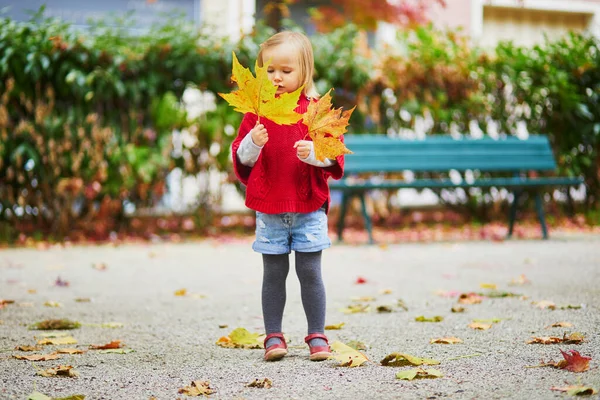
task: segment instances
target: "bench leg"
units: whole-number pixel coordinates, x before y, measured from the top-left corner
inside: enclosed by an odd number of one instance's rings
[[[518,206],[518,202],[521,194],[521,191],[518,190],[513,192],[513,201],[510,208],[509,221],[509,226],[508,233],[507,237],[510,238],[512,235]]]
[[[543,239],[548,239],[548,232],[546,223],[545,218],[545,214],[543,208],[543,200],[541,194],[537,191],[535,198],[536,209],[539,221],[541,226],[543,237]]]
[[[347,211],[347,206],[350,195],[345,192],[342,192],[342,197],[340,207],[340,214],[337,227],[337,231],[338,241],[341,242],[343,241],[343,231],[345,224],[345,215]]]
[[[365,228],[367,229],[369,237],[369,243],[372,244],[374,243],[372,232],[372,225],[371,220],[367,212],[366,205],[365,197],[365,193],[361,193],[361,207],[363,216],[365,223]]]

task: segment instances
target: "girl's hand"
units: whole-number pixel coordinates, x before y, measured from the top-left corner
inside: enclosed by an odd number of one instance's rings
[[[268,139],[268,135],[267,131],[265,127],[257,121],[256,125],[255,126],[250,132],[252,140],[254,144],[260,147],[264,146],[267,143]]]
[[[312,148],[312,142],[310,141],[304,140],[300,140],[295,143],[293,147],[296,148],[298,158],[303,159],[303,160],[308,158],[311,152]]]

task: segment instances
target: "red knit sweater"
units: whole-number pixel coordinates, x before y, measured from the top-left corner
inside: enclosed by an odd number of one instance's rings
[[[327,182],[329,176],[335,179],[339,179],[343,176],[344,164],[344,155],[336,157],[337,164],[325,168],[312,166],[298,159],[294,143],[299,140],[311,140],[307,133],[307,127],[301,122],[291,125],[279,125],[263,117],[261,121],[268,133],[268,141],[262,149],[256,164],[252,167],[244,166],[237,157],[237,151],[242,140],[256,124],[257,116],[250,113],[246,113],[239,128],[238,134],[232,145],[232,154],[234,170],[240,181],[247,186],[245,203],[248,208],[270,214],[289,212],[306,213],[316,211],[325,203],[328,211],[329,201],[329,188]],[[310,100],[302,95],[295,111],[302,114],[306,112]]]

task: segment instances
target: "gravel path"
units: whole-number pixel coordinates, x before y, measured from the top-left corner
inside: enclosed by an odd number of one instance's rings
[[[208,380],[216,392],[211,399],[440,399],[543,399],[568,397],[549,388],[579,383],[600,388],[600,235],[581,235],[541,241],[476,242],[361,246],[335,245],[324,253],[324,274],[328,297],[327,324],[346,323],[342,329],[326,331],[331,341],[362,341],[371,362],[357,368],[338,367],[335,359],[317,363],[308,361],[308,351],[302,341],[307,329],[296,278],[292,271],[288,279],[288,302],[284,317],[284,331],[290,339],[290,354],[278,363],[262,362],[262,350],[223,349],[214,342],[238,326],[262,333],[260,305],[261,257],[250,249],[250,240],[166,244],[57,248],[46,250],[18,249],[0,250],[0,298],[16,301],[0,310],[0,399],[24,399],[35,390],[57,398],[79,393],[90,399],[173,399],[186,397],[177,391],[195,380]],[[49,353],[60,347],[86,347],[121,339],[133,352],[126,354],[103,354],[93,350],[81,355],[63,355],[60,360],[32,362],[13,358],[16,346],[34,344],[42,331],[27,330],[30,323],[52,318],[68,318],[83,323],[81,328],[70,332],[79,344],[67,346],[48,346],[34,353]],[[378,362],[393,351],[439,360],[444,378],[408,381],[394,379],[397,372],[409,368],[385,367]],[[465,305],[465,313],[451,313],[458,298],[441,296],[435,292],[485,292],[480,283],[495,283],[499,289],[528,297],[484,298],[481,304]],[[525,368],[546,361],[562,360],[560,350],[575,349],[592,359],[589,370],[580,374],[552,368]],[[585,334],[585,342],[578,345],[525,344],[533,336],[559,336],[574,331]],[[35,371],[60,365],[70,364],[80,373],[78,378],[44,378]],[[340,311],[362,295],[376,297],[368,313],[346,314]],[[486,332],[467,327],[475,319],[502,319]],[[430,339],[453,335],[463,340],[462,344],[448,345],[430,344]],[[244,385],[256,379],[268,378],[274,383],[271,389],[248,388]],[[444,316],[443,322],[427,323],[414,321],[417,316]],[[536,308],[532,301],[554,301],[556,310]],[[508,286],[523,273],[532,282],[527,286]],[[559,320],[573,323],[573,328],[546,328]],[[376,313],[378,305],[393,305],[393,313]],[[125,324],[120,328],[103,328],[99,324],[113,322]],[[70,284],[64,287],[54,285],[58,276]],[[186,288],[188,296],[174,296],[174,291]],[[43,306],[46,301],[60,302],[62,307]],[[397,307],[398,298],[403,300],[409,311]],[[104,262],[106,271],[91,267]],[[365,284],[356,284],[358,276],[366,278]],[[92,302],[76,302],[76,298],[90,298]],[[580,309],[561,309],[569,304]]]

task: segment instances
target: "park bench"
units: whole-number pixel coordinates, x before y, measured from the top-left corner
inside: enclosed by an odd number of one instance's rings
[[[345,156],[345,176],[339,181],[330,180],[330,189],[342,193],[337,231],[338,238],[341,242],[349,199],[355,196],[360,197],[363,218],[370,240],[373,244],[372,223],[366,209],[365,194],[372,190],[384,190],[409,188],[437,190],[455,188],[504,188],[513,192],[513,200],[510,208],[508,238],[512,235],[519,199],[523,193],[533,193],[538,217],[544,239],[548,238],[541,193],[550,188],[562,186],[575,186],[583,183],[583,179],[578,177],[544,176],[549,172],[556,170],[556,163],[547,137],[542,135],[531,135],[526,139],[511,137],[496,139],[486,136],[477,139],[466,137],[456,139],[448,135],[431,135],[421,140],[413,140],[374,134],[347,134],[344,142],[353,153]],[[387,176],[400,174],[405,171],[413,171],[415,178],[411,180]],[[452,170],[458,171],[463,178],[459,181],[450,179],[448,173]],[[468,170],[473,171],[474,179],[466,179],[462,173]]]

